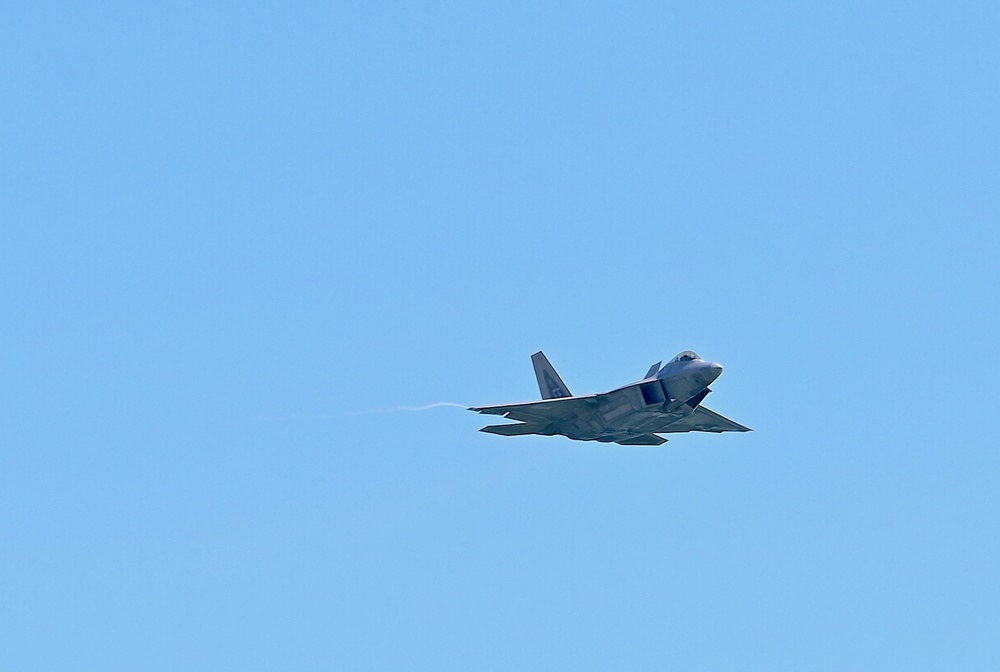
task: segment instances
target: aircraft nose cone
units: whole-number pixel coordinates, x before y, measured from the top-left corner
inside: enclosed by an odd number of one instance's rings
[[[719,377],[723,371],[723,367],[719,364],[714,362],[708,364],[708,375],[710,380],[713,381]]]

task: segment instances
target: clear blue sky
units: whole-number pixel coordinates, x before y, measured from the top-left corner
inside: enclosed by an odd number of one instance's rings
[[[995,2],[682,3],[66,3],[24,2],[0,9],[0,669],[9,670],[886,670],[996,670],[1000,664],[1000,430],[996,424],[1000,205],[1000,10]],[[654,362],[689,348],[727,367],[707,405],[756,430],[749,434],[678,436],[657,450],[477,433],[483,419],[460,409],[370,412],[444,401],[482,405],[537,397],[528,355],[543,348],[575,393],[605,390],[637,378]]]

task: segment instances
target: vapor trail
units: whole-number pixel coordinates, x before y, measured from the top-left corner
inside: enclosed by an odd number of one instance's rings
[[[362,410],[350,414],[355,416],[373,414],[378,414],[398,412],[419,412],[443,407],[468,408],[468,405],[454,402],[437,402],[421,406],[401,406],[389,408]]]
[[[292,414],[269,418],[273,420],[300,420],[333,419],[348,417],[353,417],[376,414],[383,414],[399,412],[419,412],[444,407],[450,407],[466,409],[469,405],[453,402],[444,401],[420,406],[402,406],[387,408],[361,410],[352,412],[309,414]]]
[[[410,406],[402,406],[398,408],[398,410],[409,411],[422,411],[440,407],[447,407],[468,408],[467,404],[463,404],[452,402],[437,402],[427,405],[414,407]]]

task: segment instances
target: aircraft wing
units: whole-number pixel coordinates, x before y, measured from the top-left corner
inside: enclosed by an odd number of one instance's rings
[[[661,428],[647,431],[662,433],[700,431],[717,433],[730,431],[743,432],[751,431],[750,429],[723,416],[703,406],[698,406],[691,414]]]
[[[599,395],[586,395],[582,396],[558,398],[539,401],[477,407],[467,409],[484,414],[500,415],[515,420],[531,423],[547,422],[562,420],[574,416],[576,412],[590,408],[595,402]]]

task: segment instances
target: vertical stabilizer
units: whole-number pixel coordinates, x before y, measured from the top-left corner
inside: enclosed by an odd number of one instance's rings
[[[547,359],[543,352],[539,351],[531,357],[539,388],[543,399],[553,399],[558,398],[571,397],[572,395],[558,374]]]

